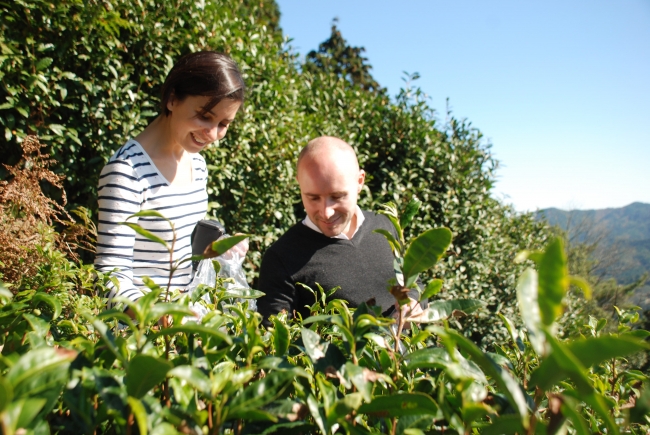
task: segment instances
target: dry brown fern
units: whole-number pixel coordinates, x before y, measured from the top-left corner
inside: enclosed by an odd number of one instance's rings
[[[6,180],[0,180],[0,272],[2,280],[9,283],[16,283],[25,275],[29,276],[34,274],[39,266],[45,259],[37,247],[54,242],[55,246],[74,260],[78,259],[76,252],[77,248],[92,249],[92,235],[96,232],[91,221],[86,218],[84,224],[77,224],[65,210],[66,198],[62,183],[64,177],[54,174],[49,168],[54,160],[40,151],[43,146],[35,136],[27,136],[22,143],[23,157],[15,166],[4,165],[9,174]],[[60,203],[45,195],[41,188],[41,182],[47,182],[61,191],[61,199]],[[60,233],[53,231],[52,226],[56,223],[65,229]],[[83,214],[82,209],[78,214]]]

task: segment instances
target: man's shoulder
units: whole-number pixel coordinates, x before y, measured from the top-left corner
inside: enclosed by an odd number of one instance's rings
[[[393,232],[395,231],[394,227],[390,221],[385,215],[366,210],[362,210],[364,217],[364,223],[362,227],[367,224],[368,230],[380,229],[384,229]]]
[[[303,238],[306,233],[305,230],[311,231],[301,222],[298,222],[291,227],[274,242],[267,250],[267,252],[273,252],[282,251],[288,248],[290,249],[298,243]]]

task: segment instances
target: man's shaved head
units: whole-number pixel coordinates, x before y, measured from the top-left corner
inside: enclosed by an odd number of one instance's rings
[[[339,138],[328,136],[321,136],[310,141],[300,152],[297,163],[297,172],[300,171],[301,162],[304,160],[316,161],[330,159],[334,157],[348,159],[356,171],[360,170],[355,151],[349,144]]]

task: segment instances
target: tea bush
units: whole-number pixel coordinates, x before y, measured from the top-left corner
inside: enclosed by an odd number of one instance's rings
[[[650,348],[644,339],[650,332],[630,329],[639,316],[621,310],[616,334],[603,334],[604,322],[593,319],[583,329],[584,337],[562,341],[555,336],[555,323],[563,310],[563,300],[571,282],[581,287],[588,296],[589,288],[582,280],[569,276],[561,239],[550,242],[544,251],[524,253],[536,265],[523,273],[517,283],[518,302],[527,328],[516,328],[511,318],[499,316],[512,338],[496,345],[496,353],[486,353],[448,324],[453,317],[469,315],[483,304],[471,299],[434,300],[421,318],[387,319],[365,304],[353,310],[340,300],[326,298],[324,289],[315,289],[310,318],[289,322],[284,314],[272,317],[273,328],[263,329],[259,314],[249,310],[246,298],[258,297],[258,292],[230,293],[221,280],[190,295],[172,294],[152,284],[149,293],[135,303],[125,300],[135,314],[133,319],[120,310],[102,311],[103,301],[92,293],[94,283],[88,267],[79,267],[49,246],[50,259],[34,277],[14,283],[11,291],[0,284],[0,426],[6,435],[63,433],[92,434],[342,433],[363,434],[463,434],[646,433],[650,428],[650,399],[647,374],[622,368],[625,356]],[[436,263],[448,248],[452,234],[447,228],[433,228],[409,241],[401,230],[419,215],[413,212],[400,216],[393,204],[384,211],[392,216],[401,237],[391,242],[406,285]],[[423,298],[433,296],[443,288],[439,279],[427,283]],[[208,309],[205,316],[196,320],[194,303]],[[402,335],[406,320],[411,324]]]

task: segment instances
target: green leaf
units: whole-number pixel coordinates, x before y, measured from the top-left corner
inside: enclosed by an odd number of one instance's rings
[[[586,395],[593,392],[594,388],[586,373],[586,368],[574,354],[570,351],[566,345],[554,338],[551,334],[547,333],[547,342],[551,345],[552,352],[535,371],[531,374],[530,383],[539,387],[545,391],[551,388],[555,383],[559,375],[560,379],[570,377],[575,384],[579,392]],[[548,372],[554,368],[555,372]]]
[[[370,371],[367,368],[361,367],[350,362],[347,362],[344,366],[344,371],[343,376],[349,380],[362,395],[364,400],[369,403],[372,399],[372,392],[373,384],[368,379],[367,373]]]
[[[453,330],[436,327],[429,327],[429,329],[437,333],[446,340],[448,336],[464,351],[469,355],[472,359],[483,371],[487,376],[491,377],[498,387],[509,400],[514,409],[518,412],[521,422],[524,427],[528,427],[528,415],[529,415],[526,398],[519,383],[512,377],[508,371],[499,366],[488,356],[480,350],[477,346],[462,335]]]
[[[29,112],[23,107],[19,106],[15,106],[14,109],[25,118],[29,118]]]
[[[16,363],[11,367],[6,376],[6,380],[12,385],[14,397],[19,398],[37,395],[62,387],[66,381],[68,376],[68,368],[71,362],[77,356],[77,352],[61,348],[57,349],[46,347],[31,350],[20,357]]]
[[[24,313],[23,316],[28,322],[31,328],[34,332],[38,339],[42,340],[46,336],[50,329],[50,323],[43,319],[39,317],[26,313]],[[32,346],[36,347],[34,344],[32,341]]]
[[[173,364],[169,361],[158,358],[152,356],[139,354],[129,361],[125,381],[128,394],[136,399],[140,399],[155,386],[161,383],[166,377],[168,372],[173,368]]]
[[[138,427],[140,434],[145,435],[147,434],[147,414],[145,409],[141,401],[133,397],[128,397],[127,400],[130,407],[135,417]]]
[[[358,413],[371,415],[379,417],[396,417],[408,415],[436,415],[439,409],[437,404],[429,395],[422,393],[405,393],[403,394],[397,394],[381,396],[377,396],[369,403],[363,405],[358,409]]]
[[[443,282],[441,279],[432,279],[427,285],[425,290],[421,296],[419,300],[426,300],[439,293],[442,288]]]
[[[544,390],[548,390],[562,380],[571,376],[572,371],[581,371],[611,359],[624,357],[633,353],[650,350],[650,345],[638,338],[626,335],[616,336],[607,335],[598,337],[592,337],[574,340],[561,345],[563,352],[550,354],[531,375],[531,382]],[[567,362],[561,355],[569,352],[581,365],[576,367]]]
[[[65,129],[65,127],[61,125],[57,124],[49,124],[48,127],[52,132],[59,136],[63,136],[63,133]]]
[[[204,394],[210,394],[211,390],[211,385],[210,380],[202,371],[195,367],[187,365],[181,365],[170,370],[167,374],[167,376],[180,379],[191,385]]]
[[[580,412],[580,406],[579,402],[567,396],[562,396],[563,402],[561,406],[561,411],[572,423],[577,435],[589,435],[592,433],[589,429],[588,424],[582,416]]]
[[[25,429],[33,427],[35,417],[41,412],[47,401],[46,399],[38,398],[33,398],[31,399],[23,399],[17,400],[9,404],[2,415],[2,420],[0,423],[4,429],[6,429],[8,433],[17,433],[16,429]]]
[[[13,398],[13,389],[11,385],[4,377],[0,376],[0,416],[3,410],[12,402]]]
[[[37,71],[40,71],[48,67],[52,64],[53,60],[52,58],[46,57],[41,59],[36,63],[35,67]]]
[[[318,400],[311,394],[307,398],[307,404],[311,414],[320,431],[321,434],[326,434],[328,433],[327,429],[325,425],[326,420],[324,414],[321,410]]]
[[[232,344],[232,338],[226,333],[216,328],[206,326],[194,323],[186,323],[186,324],[175,326],[169,328],[161,329],[160,331],[153,335],[154,338],[159,336],[168,335],[173,335],[179,333],[193,334],[194,333],[200,334],[206,336],[211,336],[228,344]]]
[[[444,228],[437,228],[426,231],[412,241],[409,246],[404,257],[403,270],[406,287],[411,287],[415,281],[418,274],[432,267],[446,251],[451,242],[452,236],[451,230]]]
[[[268,413],[263,414],[251,414],[251,412],[258,411],[268,404],[284,395],[285,391],[291,387],[294,379],[294,373],[290,371],[285,372],[279,371],[275,371],[270,373],[262,379],[254,382],[250,384],[237,395],[230,403],[230,409],[228,415],[228,419],[233,419],[242,418],[256,420],[264,420],[277,421],[276,417]]]
[[[321,342],[319,334],[309,329],[301,328],[301,335],[304,347],[307,354],[314,364],[318,360],[324,357],[328,346],[328,342]]]
[[[569,283],[581,289],[586,299],[591,299],[592,293],[591,287],[588,282],[584,279],[580,277],[570,276],[569,279]]]
[[[422,203],[415,196],[407,205],[403,214],[400,219],[400,225],[402,229],[406,229],[410,224],[413,218],[418,211]]]
[[[165,220],[171,224],[171,221],[167,218],[161,213],[155,210],[142,210],[140,211],[135,213],[128,217],[127,220],[128,220],[134,217],[154,217],[161,218]]]
[[[53,296],[46,293],[40,292],[36,292],[32,298],[32,301],[36,304],[43,302],[49,305],[53,309],[52,320],[53,320],[59,317],[62,311],[62,307],[61,303],[59,299]]]
[[[4,300],[7,303],[13,299],[13,294],[6,286],[1,280],[0,282],[0,300]]]
[[[172,425],[168,423],[165,422],[161,423],[157,423],[153,429],[152,430],[151,434],[154,435],[182,435],[182,433],[176,430],[173,425]]]
[[[541,328],[541,317],[538,302],[538,287],[537,272],[531,268],[525,270],[518,280],[517,285],[517,299],[522,319],[527,328],[530,341],[533,348],[538,355],[543,355],[545,352],[545,336]]]
[[[273,318],[274,329],[273,336],[273,342],[275,351],[275,355],[280,356],[284,356],[288,350],[290,341],[289,340],[290,337],[288,328],[277,318]]]
[[[147,314],[146,321],[156,320],[160,319],[163,315],[174,315],[185,316],[191,318],[195,318],[196,315],[189,306],[176,303],[167,303],[159,302],[152,306],[151,306],[144,310]]]
[[[264,296],[265,293],[255,289],[240,287],[233,287],[228,289],[228,290],[218,294],[220,298],[226,298],[249,299],[257,299]]]
[[[646,416],[650,415],[650,388],[647,387],[642,391],[641,396],[637,399],[634,407],[630,412],[630,422],[634,423],[643,424],[647,424]]]
[[[250,235],[246,234],[239,235],[233,236],[216,241],[212,243],[211,248],[216,254],[218,256],[223,254],[227,251],[233,247],[238,243],[250,237]]]
[[[158,243],[165,247],[168,251],[170,249],[166,241],[141,227],[139,224],[128,222],[122,222],[119,224],[125,225],[132,229],[137,233],[149,240],[153,242]]]
[[[351,412],[357,410],[363,401],[361,393],[348,393],[342,398],[336,401],[331,408],[326,411],[328,426],[332,427],[332,425],[336,422],[346,418]]]
[[[499,435],[508,434],[525,433],[525,431],[521,421],[521,418],[516,415],[504,415],[491,418],[491,424],[480,427],[480,433],[483,435]]]
[[[82,314],[85,318],[91,322],[94,328],[100,335],[104,344],[106,344],[107,348],[117,357],[124,366],[128,365],[127,361],[117,346],[115,338],[112,332],[108,328],[106,324],[100,320],[94,317],[88,312],[82,312]]]
[[[431,348],[420,349],[404,356],[404,358],[407,362],[405,369],[411,371],[418,369],[433,368],[445,369],[452,361],[446,349],[438,347],[433,347]]]
[[[563,313],[563,299],[569,285],[568,269],[562,240],[556,237],[548,246],[537,263],[538,269],[538,303],[541,316],[541,320],[544,325],[549,326]]]
[[[599,319],[595,328],[596,333],[597,332],[599,332],[606,326],[607,322],[607,319],[603,318]],[[644,336],[643,338],[645,338]]]
[[[430,323],[440,321],[448,318],[457,313],[469,314],[485,306],[485,302],[477,299],[455,299],[457,300],[437,301],[430,303],[428,308],[424,310],[423,315],[418,317],[417,323]]]
[[[515,326],[509,318],[500,313],[498,313],[499,318],[503,321],[514,343],[517,347],[518,354],[524,350],[523,345],[520,338]]]

